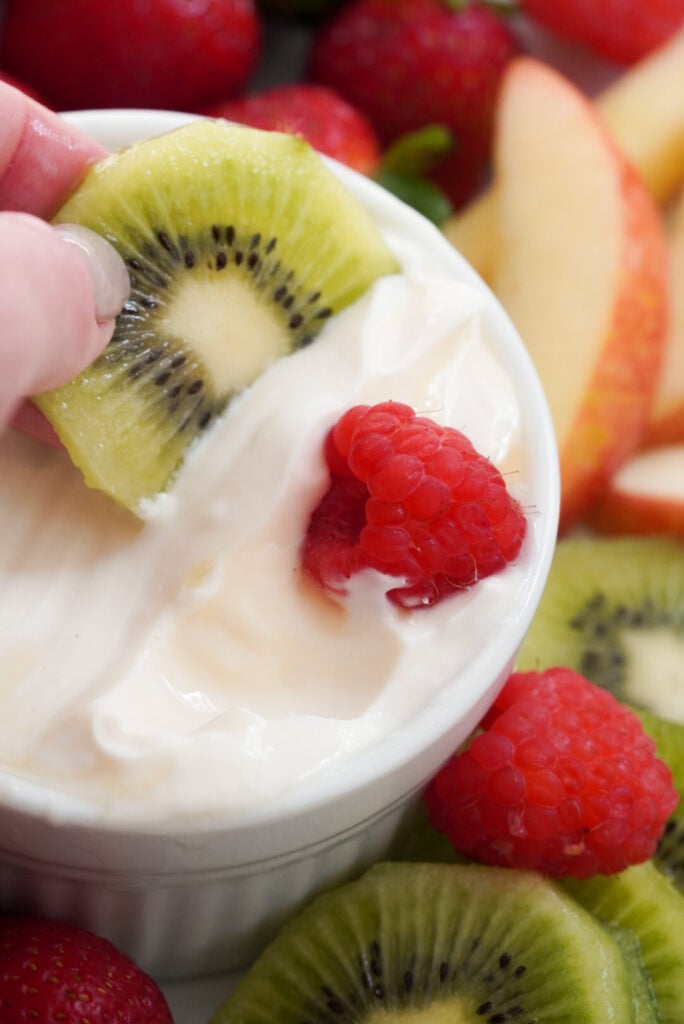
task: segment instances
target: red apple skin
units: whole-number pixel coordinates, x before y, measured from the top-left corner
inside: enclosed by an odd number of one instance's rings
[[[669,319],[658,385],[656,389],[649,423],[644,440],[644,446],[650,448],[684,443],[684,193],[682,193],[675,204],[666,211],[664,218],[668,248]]]
[[[663,357],[667,323],[668,287],[668,253],[663,217],[643,180],[619,149],[591,100],[556,70],[535,59],[523,56],[511,63],[502,84],[495,151],[495,165],[502,222],[494,288],[522,334],[545,387],[555,425],[561,473],[561,508],[559,531],[563,535],[584,519],[616,470],[642,442],[648,424]],[[545,284],[555,272],[553,252],[562,247],[580,257],[601,243],[590,212],[577,224],[575,237],[558,237],[563,218],[530,224],[530,236],[515,249],[515,234],[523,231],[522,221],[505,220],[506,175],[523,171],[511,163],[511,118],[518,118],[518,126],[526,124],[520,113],[535,105],[547,119],[558,103],[567,131],[583,132],[584,153],[595,153],[596,167],[570,167],[567,172],[585,174],[578,186],[585,191],[593,173],[603,189],[609,187],[614,198],[614,246],[606,247],[610,280],[606,301],[598,304],[595,296],[584,292],[582,267],[578,266],[577,281],[570,277],[565,286],[573,299],[558,316],[558,335],[553,334],[548,304],[544,307],[545,333],[539,330],[534,319],[536,294],[541,307],[546,301]],[[586,352],[578,369],[582,379],[570,378],[565,366],[573,340],[571,315],[585,300],[595,320],[584,328],[592,332],[578,346]],[[548,128],[531,119],[528,136],[542,148],[553,144],[539,138]],[[559,166],[556,203],[563,203],[564,184]],[[549,179],[542,181],[542,193],[548,202]],[[572,395],[573,408],[567,413],[561,406]],[[526,251],[532,252],[537,262],[525,265]],[[534,188],[533,165],[528,170],[529,189]],[[552,161],[542,169],[548,176]],[[546,262],[538,254],[546,248]],[[518,144],[526,140],[523,131]]]
[[[594,370],[572,426],[559,446],[562,488],[559,533],[565,533],[583,519],[618,468],[640,445],[645,437],[662,360],[666,333],[668,301],[666,239],[661,215],[639,176],[616,151],[616,157],[622,162],[621,185],[625,215],[622,274],[615,297],[612,320],[596,358]]]
[[[684,443],[684,397],[681,403],[671,407],[667,413],[649,424],[643,440],[643,448],[657,447],[664,445]]]
[[[609,489],[597,503],[588,519],[589,524],[600,533],[611,535],[670,535],[684,539],[684,502],[674,500],[660,499],[647,495],[640,495],[624,492],[613,492]]]

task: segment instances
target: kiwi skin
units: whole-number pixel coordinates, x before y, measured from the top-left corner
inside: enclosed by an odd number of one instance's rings
[[[618,945],[626,963],[634,1007],[634,1024],[662,1024],[662,1017],[658,1004],[651,977],[644,963],[641,944],[637,935],[630,928],[607,924],[606,928]]]
[[[35,398],[88,483],[140,515],[145,500],[168,488],[193,441],[221,414],[230,401],[278,359],[313,342],[328,319],[357,299],[378,277],[398,271],[398,262],[365,210],[310,145],[293,136],[206,119],[122,149],[93,167],[53,220],[81,224],[102,235],[120,252],[130,272],[132,294],[117,320],[113,338],[102,356],[72,383]]]
[[[480,1021],[485,1024],[554,1022],[558,1024],[594,1024],[598,1021],[633,1022],[633,1002],[625,961],[615,940],[573,900],[540,875],[475,865],[409,864],[385,863],[374,866],[363,877],[318,897],[282,930],[211,1019],[210,1024],[325,1024],[369,1021],[386,1024],[414,1024],[418,1021]]]
[[[639,939],[643,964],[650,978],[663,1024],[681,1024],[684,1005],[684,898],[650,861],[612,876],[597,876],[581,881],[567,878],[562,884],[563,888],[587,910],[607,926],[628,928]]]

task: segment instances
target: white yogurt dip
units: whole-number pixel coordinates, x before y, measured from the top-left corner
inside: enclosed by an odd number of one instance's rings
[[[530,501],[521,412],[513,386],[489,344],[482,318],[484,296],[477,288],[448,279],[438,262],[387,227],[388,240],[401,259],[405,272],[378,281],[366,295],[327,324],[315,344],[275,364],[239,398],[194,450],[170,493],[151,506],[144,524],[85,486],[66,456],[8,432],[0,441],[0,772],[54,788],[55,809],[64,794],[92,806],[95,821],[137,824],[226,819],[243,808],[268,804],[314,774],[329,773],[412,717],[475,656],[490,635],[512,616],[529,584],[531,553],[538,541]],[[340,608],[301,575],[298,552],[309,515],[328,482],[320,448],[328,427],[349,405],[387,400],[406,401],[421,413],[461,429],[504,472],[511,492],[532,513],[519,563],[430,609],[406,613],[384,598],[385,581],[372,572],[355,579],[347,605]]]

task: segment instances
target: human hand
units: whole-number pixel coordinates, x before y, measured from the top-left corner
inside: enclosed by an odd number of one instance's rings
[[[47,441],[50,432],[35,409],[22,400],[30,395],[59,385],[74,377],[98,355],[112,336],[114,320],[128,293],[128,275],[118,253],[102,237],[77,226],[53,227],[46,222],[93,163],[104,155],[103,148],[65,123],[61,118],[0,81],[0,428],[9,422]]]

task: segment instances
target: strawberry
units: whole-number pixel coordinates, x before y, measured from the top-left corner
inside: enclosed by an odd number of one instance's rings
[[[495,105],[501,75],[517,48],[516,40],[505,21],[482,3],[465,0],[353,0],[321,26],[314,35],[309,64],[310,77],[337,90],[366,115],[374,125],[383,144],[431,123],[443,124],[455,137],[454,149],[431,175],[446,191],[455,207],[461,206],[480,184],[489,160]]]
[[[87,1021],[117,1024],[173,1024],[171,1012],[158,985],[109,941],[77,927],[49,920],[24,916],[0,918],[0,1021],[4,1024],[57,1024],[83,1024]]]
[[[334,91],[319,85],[304,83],[274,87],[246,97],[225,101],[207,109],[207,113],[258,128],[282,131],[298,135],[305,139],[316,149],[365,174],[372,174],[378,165],[380,156],[380,143],[373,128],[365,117]]]
[[[261,43],[261,25],[252,0],[205,0],[200,4],[179,0],[118,0],[114,3],[94,3],[90,0],[8,0],[0,43],[0,64],[7,72],[25,81],[55,109],[138,106],[190,110],[240,91],[255,66]]]
[[[601,4],[592,0],[519,0],[521,9],[530,17],[568,40],[580,43],[607,59],[623,64],[633,63],[664,42],[684,24],[684,0],[602,0]]]

